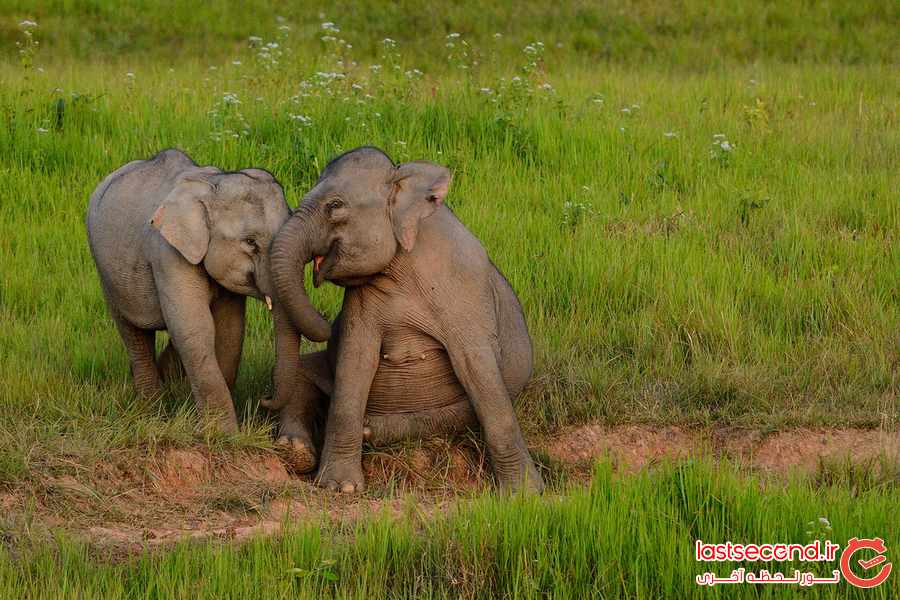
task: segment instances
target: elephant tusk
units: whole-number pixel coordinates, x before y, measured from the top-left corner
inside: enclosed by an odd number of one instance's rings
[[[265,302],[269,311],[272,311],[273,307],[272,300],[267,294],[265,297],[264,295],[265,301]]]

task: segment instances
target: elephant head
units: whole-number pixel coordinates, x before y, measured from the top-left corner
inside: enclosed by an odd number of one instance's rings
[[[261,169],[247,169],[237,172],[222,172],[214,168],[207,167],[194,170],[184,175],[154,213],[150,223],[170,245],[179,251],[186,260],[195,265],[202,263],[209,276],[231,292],[264,299],[272,310],[271,296],[275,296],[270,265],[270,246],[275,235],[291,215],[281,187],[271,174]],[[328,324],[310,305],[308,312],[315,317],[308,317],[306,321],[293,321],[298,329],[312,339],[319,341],[327,339],[330,332]]]
[[[317,288],[324,279],[344,286],[364,283],[368,278],[384,270],[399,252],[413,252],[420,222],[432,214],[441,205],[449,190],[451,174],[445,167],[424,161],[416,161],[397,165],[381,150],[371,147],[362,147],[347,152],[331,161],[322,172],[317,182],[276,236],[271,253],[273,280],[278,296],[284,304],[292,321],[299,329],[309,318],[306,311],[309,304],[304,288],[303,268],[307,262],[314,261],[314,284]]]

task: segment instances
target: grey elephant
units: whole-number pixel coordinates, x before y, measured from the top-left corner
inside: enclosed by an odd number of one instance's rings
[[[506,488],[542,489],[543,483],[529,453],[510,401],[525,387],[532,371],[532,348],[523,312],[514,291],[488,257],[483,247],[444,203],[452,176],[446,168],[423,160],[397,165],[381,150],[365,146],[348,152],[331,161],[272,243],[271,258],[276,295],[298,328],[312,319],[304,285],[304,263],[314,261],[314,285],[326,280],[345,287],[343,304],[326,351],[303,356],[291,393],[266,403],[280,412],[282,438],[307,449],[305,469],[315,468],[316,456],[310,433],[318,403],[329,401],[323,447],[317,479],[322,486],[348,493],[364,489],[360,450],[364,439],[375,445],[481,425],[496,479]]]
[[[244,332],[245,296],[253,296],[268,301],[276,326],[276,379],[299,368],[299,336],[279,304],[273,305],[268,253],[271,239],[291,214],[280,186],[271,174],[258,168],[226,173],[215,167],[198,167],[188,156],[177,150],[165,150],[151,159],[132,161],[106,177],[91,195],[86,220],[90,248],[98,270],[105,298],[128,354],[135,387],[143,397],[158,394],[161,379],[183,371],[188,376],[199,411],[225,432],[238,428],[231,394],[240,360]],[[313,309],[312,318],[301,326],[313,339],[326,340],[330,334],[329,325]],[[167,330],[171,340],[159,357],[155,358],[155,331]]]

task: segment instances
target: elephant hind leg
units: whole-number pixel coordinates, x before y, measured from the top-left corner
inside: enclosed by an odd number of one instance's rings
[[[163,382],[181,379],[184,377],[185,373],[183,364],[179,355],[171,340],[170,339],[166,346],[157,358],[156,363],[160,377]]]
[[[141,329],[133,325],[119,315],[114,315],[114,319],[128,355],[135,388],[140,395],[146,398],[152,398],[160,393],[160,381],[158,369],[154,358],[155,348],[155,331]]]
[[[366,414],[364,430],[364,439],[374,446],[382,446],[398,441],[425,438],[433,435],[458,433],[477,424],[476,414],[470,402],[466,399],[453,404],[414,413],[398,413],[386,415]]]

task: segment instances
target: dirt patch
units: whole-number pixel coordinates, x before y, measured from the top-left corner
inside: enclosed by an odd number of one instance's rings
[[[610,427],[593,424],[564,429],[546,444],[546,451],[550,457],[566,465],[576,465],[608,456],[624,470],[630,472],[664,460],[703,456],[729,459],[740,464],[767,472],[786,473],[794,471],[813,473],[826,461],[859,464],[884,460],[891,462],[900,462],[900,432],[854,429],[798,429],[766,433],[757,430],[737,429],[700,429],[688,430],[675,426],[656,428],[649,426],[632,426]]]
[[[872,461],[885,460],[895,462],[900,461],[900,432],[869,431],[853,429],[838,429],[817,431],[802,430],[779,432],[767,437],[754,449],[752,461],[755,466],[765,469],[781,472],[796,469],[807,471],[814,471],[822,460],[835,462],[846,461],[857,464]]]
[[[697,433],[674,426],[659,428],[639,426],[606,427],[594,423],[565,430],[555,437],[546,447],[546,451],[550,457],[564,464],[591,463],[597,459],[608,456],[613,462],[628,473],[665,459],[683,458],[697,452],[701,446]]]
[[[476,493],[492,485],[491,469],[481,443],[474,438],[452,440],[438,439],[364,453],[363,467],[371,493],[360,496],[346,496],[317,489],[310,476],[294,476],[276,452],[261,450],[213,453],[205,449],[172,449],[141,457],[133,453],[95,466],[33,478],[28,484],[0,492],[0,505],[10,528],[18,522],[35,521],[48,529],[64,528],[99,545],[127,553],[187,539],[236,540],[278,532],[286,522],[349,521],[377,511],[403,516],[413,508],[418,516],[431,514],[464,495]],[[565,428],[544,439],[532,440],[537,454],[549,457],[549,468],[558,469],[576,482],[590,475],[592,462],[609,457],[620,472],[632,472],[664,461],[699,456],[728,459],[753,470],[776,474],[797,471],[815,474],[824,460],[863,463],[880,459],[900,463],[900,432],[852,429],[799,429],[777,432],[724,428],[692,429],[675,426],[628,425],[612,427],[596,424]]]

